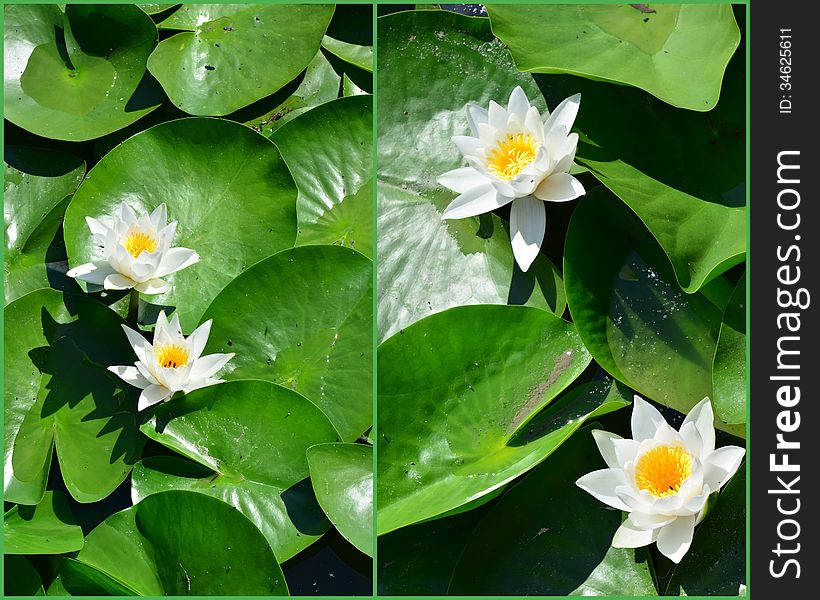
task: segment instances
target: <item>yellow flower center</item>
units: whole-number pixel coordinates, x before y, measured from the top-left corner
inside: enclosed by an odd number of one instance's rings
[[[187,365],[189,357],[188,351],[185,347],[175,344],[168,345],[154,348],[154,354],[159,364],[164,368],[175,368]]]
[[[158,243],[155,238],[139,230],[135,230],[128,233],[122,244],[125,249],[136,259],[142,252],[152,252],[156,250]]]
[[[511,179],[522,171],[528,165],[534,161],[540,145],[532,135],[521,133],[513,135],[508,135],[506,139],[500,141],[490,153],[488,159],[488,170],[501,179],[507,180]]]
[[[677,494],[684,481],[692,474],[693,462],[691,455],[684,448],[669,446],[659,446],[648,451],[640,458],[636,466],[635,476],[638,487],[648,491],[655,497],[664,497]]]

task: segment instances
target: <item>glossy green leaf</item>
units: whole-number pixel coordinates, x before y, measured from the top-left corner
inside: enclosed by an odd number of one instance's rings
[[[4,554],[59,554],[80,550],[83,545],[83,534],[72,513],[67,500],[61,492],[49,491],[44,496],[43,500],[36,506],[16,505],[4,514],[3,521],[4,544],[3,548]]]
[[[591,429],[587,427],[579,431],[548,459],[507,492],[477,527],[463,551],[450,584],[449,593],[456,595],[533,595],[559,596],[571,594],[633,596],[656,595],[645,552],[610,548],[611,539],[621,523],[621,512],[610,509],[574,484],[580,476],[605,466],[591,434]]]
[[[464,166],[461,154],[449,138],[469,132],[465,107],[472,102],[486,106],[490,99],[505,103],[516,84],[521,86],[542,112],[546,108],[530,75],[518,73],[505,46],[493,37],[487,20],[465,17],[444,11],[416,11],[393,14],[379,19],[378,170],[378,333],[380,341],[427,315],[465,304],[530,304],[561,315],[566,307],[560,275],[546,257],[541,256],[527,273],[522,273],[514,264],[507,224],[494,214],[458,220],[441,221],[443,210],[456,196],[436,183],[436,177],[449,170]]]
[[[744,464],[720,494],[716,505],[696,529],[691,548],[674,570],[666,595],[711,596],[736,596],[746,583],[746,473]]]
[[[536,308],[485,305],[455,308],[420,321],[380,346],[378,358],[379,425],[378,430],[378,525],[380,534],[439,515],[490,493],[548,457],[586,418],[616,409],[625,403],[615,391],[613,398],[607,398],[608,388],[587,393],[570,393],[544,415],[530,420],[556,397],[589,365],[590,357],[571,324]]]
[[[160,42],[148,61],[148,68],[161,84],[173,103],[187,113],[197,115],[225,115],[272,94],[297,76],[314,59],[333,13],[333,5],[210,4],[186,4],[161,23],[161,27],[184,31]]]
[[[446,596],[453,572],[463,549],[475,528],[488,511],[488,506],[481,507],[450,517],[437,519],[405,527],[378,538],[378,592],[380,596]]]
[[[731,5],[694,4],[690,5],[661,4],[641,5],[555,5],[507,6],[489,4],[488,9],[494,33],[507,45],[521,71],[548,73],[567,73],[639,87],[675,106],[698,111],[708,111],[717,104],[726,65],[740,43],[740,31],[734,18]]]
[[[97,583],[102,587],[120,586],[134,595],[287,595],[287,587],[282,573],[265,538],[248,519],[233,507],[219,500],[197,493],[182,491],[168,491],[149,496],[133,507],[112,515],[87,536],[85,546],[76,558],[82,575],[93,569],[103,581]],[[69,591],[77,576],[62,569],[61,575],[62,585]]]
[[[127,126],[157,107],[162,101],[161,90],[149,79],[144,79],[147,59],[157,43],[157,30],[150,17],[134,5],[68,5],[64,14],[58,5],[5,5],[4,70],[4,115],[11,122],[38,135],[60,140],[81,141],[97,138]]]
[[[704,114],[673,108],[636,89],[569,76],[537,75],[536,80],[552,107],[574,93],[582,93],[581,106],[574,126],[582,135],[576,158],[634,211],[657,240],[672,263],[680,286],[688,293],[695,292],[711,280],[744,259],[746,249],[745,164],[745,63],[741,52],[731,62],[727,71],[720,104],[709,113]]]
[[[325,35],[322,41],[322,47],[331,53],[344,61],[371,73],[373,72],[373,50],[372,46],[363,46],[341,41]]]
[[[337,443],[314,445],[307,452],[311,480],[317,499],[330,520],[339,532],[358,549],[369,556],[373,556],[373,447],[357,444]]]
[[[358,252],[334,246],[305,246],[282,252],[256,264],[229,284],[217,297],[206,312],[204,319],[214,319],[206,353],[236,352],[228,367],[234,369],[223,376],[227,379],[263,379],[294,390],[315,404],[325,413],[344,441],[354,441],[372,424],[372,262]]]
[[[19,596],[44,596],[45,594],[42,582],[39,574],[32,564],[22,556],[6,555],[3,560],[4,564],[4,597]]]
[[[345,97],[368,94],[362,89],[358,86],[344,73],[342,83],[343,94]]]
[[[274,107],[255,118],[248,120],[244,123],[267,137],[291,120],[315,107],[338,97],[340,82],[340,77],[320,50],[307,66],[303,78],[293,93],[280,102],[276,103]]]
[[[713,364],[713,377],[714,395],[712,399],[717,417],[728,423],[746,423],[746,402],[747,398],[746,387],[747,380],[746,347],[746,278],[745,273],[738,283],[724,313]]]
[[[6,304],[33,290],[48,287],[65,290],[77,287],[73,281],[65,277],[65,254],[61,246],[62,238],[56,239],[67,204],[66,197],[73,193],[85,174],[85,165],[83,160],[67,153],[51,149],[13,146],[6,146],[5,151],[4,176],[5,247],[4,287]]]
[[[145,458],[135,469],[132,479],[132,501],[137,502],[149,495],[169,489],[189,490],[216,497],[234,506],[256,525],[268,540],[278,561],[285,561],[318,539],[330,527],[308,483],[309,470],[305,452],[313,444],[336,441],[337,434],[325,416],[311,403],[294,392],[264,381],[234,381],[192,392],[184,398],[160,406],[151,420],[142,426],[142,431],[151,438],[195,461],[163,456]]]
[[[107,365],[133,363],[133,353],[121,328],[122,319],[107,307],[87,297],[64,295],[54,290],[44,289],[27,294],[6,307],[4,339],[5,351],[4,433],[5,441],[5,501],[36,505],[43,497],[53,449],[57,452],[63,479],[71,495],[80,502],[93,502],[104,498],[124,480],[142,449],[143,440],[136,428],[132,402],[124,391],[124,385],[105,369]]]
[[[174,6],[177,6],[177,4],[170,4],[148,3],[137,4],[137,6],[147,14],[152,15],[160,13],[165,11]]]
[[[373,175],[372,130],[373,124],[372,99],[369,95],[352,98],[342,98],[318,107],[278,130],[271,138],[276,144],[294,176],[299,193],[297,201],[297,245],[320,244],[334,244],[350,247],[370,257],[373,253],[373,217],[372,184]]]
[[[95,257],[95,246],[84,217],[117,214],[121,202],[125,201],[138,210],[149,212],[162,203],[167,204],[168,218],[178,222],[174,245],[193,249],[202,257],[201,261],[168,277],[173,289],[164,294],[151,297],[151,303],[175,307],[186,333],[198,325],[205,309],[221,289],[252,264],[278,251],[293,245],[296,229],[295,207],[296,189],[292,178],[276,147],[264,137],[237,123],[215,119],[187,118],[158,125],[134,136],[107,154],[90,172],[78,189],[67,211],[64,226],[67,251],[71,267],[88,262]]]
[[[633,213],[607,190],[600,188],[586,195],[574,212],[567,237],[564,264],[565,282],[571,315],[584,344],[598,363],[612,375],[645,396],[685,414],[703,398],[712,395],[712,364],[722,312],[701,293],[687,294],[677,286],[671,265],[657,243]],[[718,426],[734,431],[718,421]]]

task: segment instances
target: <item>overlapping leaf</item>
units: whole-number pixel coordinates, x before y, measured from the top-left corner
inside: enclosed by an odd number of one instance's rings
[[[449,138],[467,133],[466,106],[472,102],[486,106],[490,99],[505,103],[515,85],[520,85],[543,113],[545,106],[530,75],[517,72],[504,45],[492,37],[487,20],[464,17],[448,12],[419,11],[399,13],[379,19],[379,104],[378,263],[379,267],[378,334],[381,340],[429,314],[464,304],[531,304],[562,315],[565,305],[560,275],[545,257],[540,257],[526,275],[515,267],[506,222],[491,214],[466,219],[441,221],[443,210],[456,196],[435,182],[438,175],[463,165],[461,155]]]
[[[136,135],[114,149],[92,169],[77,191],[67,211],[64,225],[67,251],[71,267],[94,260],[96,248],[85,221],[86,216],[115,215],[124,200],[137,210],[148,211],[165,202],[169,218],[178,222],[174,245],[193,249],[203,258],[200,262],[169,277],[173,289],[164,294],[150,297],[153,304],[175,306],[185,332],[191,331],[199,322],[206,307],[226,285],[249,266],[267,256],[293,245],[296,231],[296,189],[292,178],[276,147],[264,137],[237,123],[213,119],[189,118],[161,124]]]
[[[281,252],[255,265],[233,281],[216,297],[204,316],[214,321],[206,352],[236,352],[230,366],[234,369],[224,376],[229,379],[263,379],[294,390],[315,404],[325,413],[344,441],[353,441],[368,429],[372,422],[372,262],[360,253],[335,246],[304,246]]]
[[[194,115],[226,115],[273,93],[292,80],[309,64],[319,50],[323,36],[333,14],[333,5],[203,4],[186,4],[161,23],[162,28],[184,31],[160,42],[148,61],[148,68],[161,84],[173,103],[184,111]]]
[[[80,550],[83,545],[83,534],[72,513],[67,500],[61,492],[48,491],[37,506],[15,505],[3,515],[4,554],[58,554]]]
[[[713,364],[713,382],[714,392],[713,401],[717,417],[728,423],[746,423],[746,381],[746,279],[745,274],[738,283],[724,312]]]
[[[311,445],[336,441],[337,435],[327,418],[307,400],[288,389],[263,381],[235,381],[193,392],[181,400],[160,406],[151,420],[142,426],[142,431],[148,436],[196,462],[165,456],[147,458],[136,467],[132,480],[132,498],[135,503],[152,494],[170,489],[188,490],[216,497],[236,507],[264,533],[279,561],[287,560],[318,539],[330,527],[305,479],[310,475],[305,453]]]
[[[509,47],[518,67],[523,71],[546,73],[569,73],[600,80],[612,81],[642,88],[672,105],[698,111],[711,110],[718,102],[724,70],[740,41],[740,33],[730,5],[621,4],[617,5],[542,5],[520,6],[489,4],[488,9],[494,33]]]
[[[163,93],[146,75],[146,61],[157,44],[157,30],[150,17],[134,5],[77,4],[67,5],[64,12],[58,5],[5,5],[4,70],[4,115],[8,120],[35,134],[58,140],[81,141],[97,138],[127,126],[159,106]]]
[[[108,364],[126,364],[133,361],[133,353],[120,327],[122,320],[106,306],[86,297],[65,295],[55,290],[45,289],[30,293],[10,304],[5,310],[5,401],[4,424],[5,450],[5,500],[22,504],[37,504],[42,500],[54,448],[57,454],[63,479],[71,495],[80,502],[94,502],[108,495],[123,481],[138,458],[143,442],[136,428],[132,405],[121,384],[105,369]]]

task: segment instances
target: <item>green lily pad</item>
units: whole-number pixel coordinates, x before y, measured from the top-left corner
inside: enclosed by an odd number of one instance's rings
[[[371,73],[373,72],[373,50],[372,46],[364,46],[341,41],[325,35],[322,41],[322,47],[331,53],[344,61]]]
[[[137,6],[147,14],[151,15],[158,14],[165,11],[174,6],[177,6],[177,4],[169,4],[147,3],[137,4]]]
[[[613,535],[621,524],[621,513],[608,508],[575,485],[575,480],[584,474],[605,467],[588,426],[576,433],[548,459],[507,492],[480,523],[465,547],[452,578],[449,593],[459,595],[487,594],[564,596],[568,594],[633,596],[656,595],[645,551],[610,548]]]
[[[367,92],[354,83],[346,74],[344,74],[342,80],[343,97],[347,97],[359,95],[363,95],[367,94]]]
[[[315,498],[308,482],[309,470],[305,452],[313,444],[336,441],[337,435],[329,421],[314,405],[294,392],[264,381],[234,381],[192,392],[182,399],[162,404],[142,430],[146,435],[196,462],[165,456],[145,458],[135,469],[132,479],[132,500],[137,503],[149,495],[169,489],[188,490],[216,497],[234,506],[256,525],[266,537],[280,563],[287,560],[317,540],[330,526]]]
[[[574,212],[567,236],[564,264],[565,282],[571,315],[585,346],[602,368],[643,395],[685,414],[703,398],[712,395],[712,361],[715,351],[722,310],[701,293],[687,294],[677,285],[670,263],[655,240],[631,211],[606,189],[598,188],[584,198]],[[717,420],[717,425],[737,434],[736,430]]]
[[[314,59],[335,8],[331,5],[185,4],[161,24],[161,28],[183,30],[183,32],[162,41],[148,59],[148,68],[160,83],[174,104],[191,115],[225,115],[270,95],[295,78]]]
[[[746,422],[747,397],[746,388],[747,376],[746,353],[746,278],[745,273],[738,283],[724,313],[713,363],[713,385],[714,389],[713,404],[718,418],[728,423],[737,424]]]
[[[708,111],[717,104],[724,72],[740,41],[740,32],[730,5],[694,5],[652,4],[650,9],[642,10],[639,5],[554,5],[508,6],[491,4],[487,7],[494,33],[507,45],[521,71],[548,73],[566,73],[638,87],[675,106],[698,111]]]
[[[205,352],[235,352],[225,379],[263,379],[294,390],[315,404],[325,413],[344,441],[354,441],[372,424],[372,262],[358,252],[334,246],[304,246],[281,252],[256,264],[234,280],[216,297],[203,318],[215,320]]]
[[[303,78],[295,90],[282,101],[275,104],[274,108],[268,110],[252,119],[244,120],[245,124],[251,127],[258,132],[268,137],[289,121],[319,105],[329,102],[337,98],[341,79],[320,50],[307,66]],[[276,98],[278,94],[272,97]]]
[[[742,465],[740,469],[722,491],[715,506],[702,523],[696,528],[691,547],[674,571],[665,595],[713,596],[736,596],[746,585],[746,466]]]
[[[68,5],[64,12],[56,5],[5,5],[4,115],[11,122],[35,134],[54,139],[77,141],[94,139],[123,128],[155,109],[162,101],[161,90],[143,77],[146,73],[146,61],[157,44],[157,30],[150,17],[134,5]]]
[[[5,501],[37,505],[43,497],[53,450],[57,452],[63,479],[70,494],[79,502],[95,502],[107,496],[126,478],[142,449],[143,440],[137,429],[131,403],[120,383],[106,369],[107,365],[133,363],[133,352],[121,328],[123,320],[107,307],[87,297],[64,295],[58,291],[45,289],[27,294],[6,307],[4,341],[6,350],[5,363]]]
[[[694,292],[731,267],[743,261],[746,252],[745,165],[745,62],[741,52],[730,63],[724,83],[721,102],[708,114],[676,109],[636,89],[569,76],[537,75],[536,80],[551,106],[574,93],[581,93],[581,106],[574,126],[582,136],[576,158],[634,211],[658,241],[673,264],[679,284],[688,293]]]
[[[489,505],[481,507],[449,517],[436,519],[405,527],[378,538],[378,592],[380,596],[445,596],[456,564],[470,536],[489,509]]]
[[[338,443],[316,445],[308,449],[307,457],[310,468],[311,481],[318,500],[328,517],[339,532],[358,549],[369,556],[373,556],[373,452],[372,447],[359,444]]]
[[[469,304],[529,304],[561,315],[566,307],[560,274],[544,256],[540,256],[526,274],[515,266],[507,223],[493,214],[442,222],[443,209],[456,197],[437,183],[436,178],[448,170],[464,166],[462,156],[450,138],[469,131],[466,114],[467,104],[473,102],[486,107],[491,99],[505,104],[512,89],[519,84],[542,112],[547,108],[530,75],[518,73],[505,46],[493,37],[487,20],[460,16],[447,11],[418,11],[393,14],[379,19],[378,170],[378,334],[381,341],[426,316],[457,306]]]
[[[276,144],[294,176],[299,193],[297,201],[297,245],[334,244],[350,247],[372,258],[373,252],[373,217],[372,184],[373,175],[372,132],[373,124],[372,99],[369,95],[350,98],[343,98],[323,104],[278,130],[271,138]]]
[[[39,574],[32,564],[25,558],[21,556],[10,555],[6,555],[3,560],[4,566],[4,596],[8,597],[17,596],[44,596],[45,594],[42,582]]]
[[[227,284],[252,264],[278,251],[293,246],[296,230],[295,204],[296,189],[292,178],[276,147],[268,140],[240,124],[217,119],[187,118],[158,125],[136,135],[115,148],[93,168],[78,189],[67,211],[64,226],[67,251],[71,267],[93,260],[96,249],[85,220],[86,216],[116,215],[123,200],[136,209],[149,212],[162,203],[167,204],[168,218],[178,222],[174,245],[193,249],[202,257],[201,261],[166,278],[173,288],[162,295],[151,296],[151,303],[176,307],[184,331],[190,331],[198,325],[205,308]]]
[[[378,521],[379,535],[440,515],[488,494],[544,460],[587,418],[610,411],[626,404],[615,390],[608,398],[609,388],[570,393],[535,420],[531,418],[559,395],[587,366],[591,359],[571,324],[536,308],[485,305],[456,308],[424,319],[380,345],[378,364],[379,397],[378,458]]]
[[[99,586],[105,588],[117,586],[133,595],[287,595],[287,588],[283,574],[265,538],[248,519],[233,507],[219,500],[198,493],[182,491],[167,491],[149,496],[136,505],[109,517],[86,537],[85,546],[76,558],[75,573],[61,569],[61,584],[70,591],[77,578],[81,582],[89,572],[96,572]]]
[[[76,551],[83,547],[83,534],[72,513],[67,500],[61,492],[48,491],[37,506],[16,505],[6,512],[3,518],[4,554],[58,554]]]
[[[5,254],[4,287],[6,304],[35,289],[50,287],[62,290],[77,288],[73,281],[65,276],[65,254],[59,246],[62,238],[56,239],[67,204],[66,198],[75,191],[85,174],[85,165],[83,160],[64,152],[41,148],[11,146],[5,148],[4,179],[5,222]]]

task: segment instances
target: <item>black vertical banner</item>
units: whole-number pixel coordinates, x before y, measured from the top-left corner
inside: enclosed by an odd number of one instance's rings
[[[813,4],[754,1],[750,7],[750,151],[751,155],[750,208],[751,229],[749,262],[750,268],[750,466],[750,593],[759,598],[804,598],[814,594],[820,543],[814,510],[818,505],[817,471],[820,460],[820,430],[816,429],[820,407],[816,384],[820,367],[815,339],[820,330],[815,304],[820,301],[817,239],[820,226],[818,182],[818,108],[820,101],[816,79],[818,56]]]

